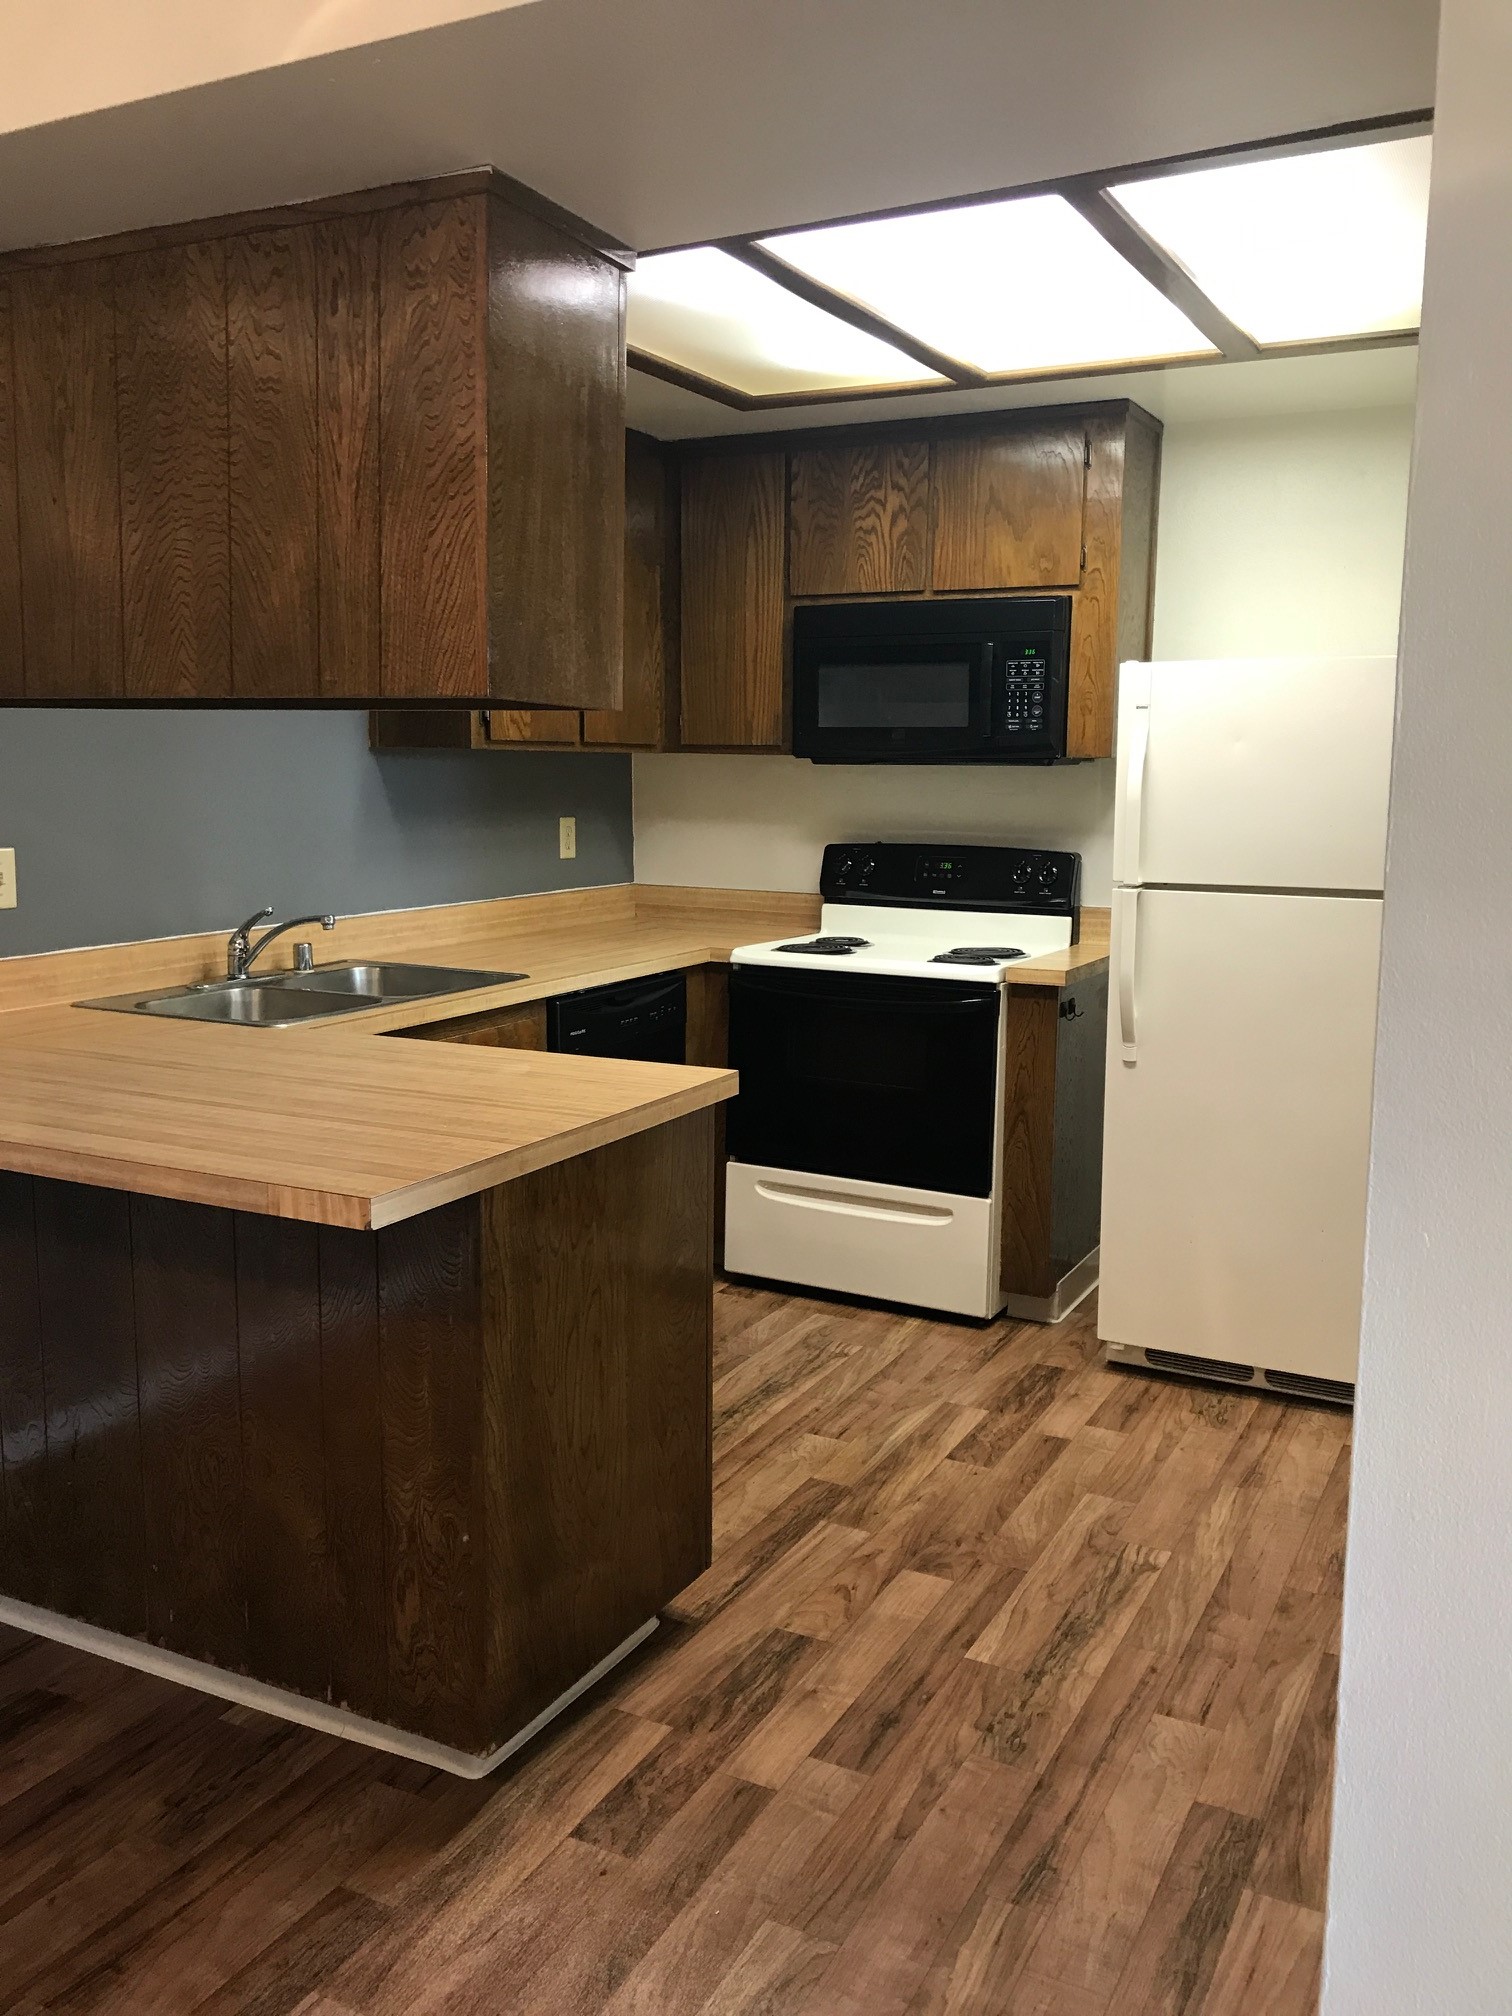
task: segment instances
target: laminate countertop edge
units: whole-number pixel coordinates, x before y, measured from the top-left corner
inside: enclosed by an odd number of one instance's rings
[[[727,964],[732,948],[816,923],[818,899],[763,892],[611,890],[343,921],[327,959],[405,957],[526,976],[427,1000],[392,1004],[290,1029],[232,1029],[81,1008],[76,1001],[162,985],[162,945],[118,949],[17,961],[1,978],[0,1170],[346,1228],[377,1230],[726,1100],[739,1089],[733,1071],[402,1040],[403,1033],[655,973]],[[1060,988],[1107,965],[1106,939],[1096,929],[1079,946],[1023,964],[1014,985]],[[42,988],[78,984],[69,1001],[46,992],[28,1004],[26,967]],[[171,956],[203,958],[224,947],[187,939]]]

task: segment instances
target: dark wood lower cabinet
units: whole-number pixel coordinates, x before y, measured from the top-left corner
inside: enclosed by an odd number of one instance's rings
[[[1002,1289],[1017,1302],[1048,1305],[1031,1313],[1059,1314],[1053,1305],[1062,1284],[1093,1254],[1099,1242],[1106,1025],[1108,1008],[1108,977],[1105,971],[1075,980],[1059,990],[1008,987],[1005,997],[1005,1103],[1003,1137]]]
[[[407,1028],[392,1032],[396,1038],[462,1043],[477,1046],[545,1051],[547,1047],[546,1002],[535,1001]]]
[[[346,1231],[0,1173],[0,1593],[336,1705],[475,1755],[497,1749],[603,1659],[709,1565],[711,1546],[711,1221],[714,1113],[705,1110],[373,1233]]]

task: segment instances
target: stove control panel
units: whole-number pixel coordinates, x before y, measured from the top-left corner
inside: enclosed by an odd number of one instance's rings
[[[830,844],[824,850],[820,887],[825,902],[884,903],[889,906],[1075,915],[1079,906],[1080,856],[1076,853],[975,844],[956,846],[879,842]]]

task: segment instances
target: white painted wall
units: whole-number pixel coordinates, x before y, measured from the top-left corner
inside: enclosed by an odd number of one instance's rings
[[[1388,865],[1357,1435],[1345,1593],[1341,1716],[1323,2008],[1326,2016],[1504,2016],[1512,2006],[1512,1028],[1512,467],[1506,421],[1512,410],[1512,26],[1504,0],[1444,0],[1417,441],[1410,519]]]
[[[1412,418],[1409,406],[1172,425],[1166,431],[1155,607],[1155,649],[1162,656],[1233,656],[1304,651],[1391,652],[1395,646]],[[668,755],[634,758],[637,878],[645,882],[814,889],[824,842],[848,838],[991,839],[1080,850],[1088,901],[1107,903],[1111,880],[1113,764],[1106,762],[1050,770],[827,767],[783,757]]]
[[[215,4],[194,0],[47,0],[45,7],[12,0],[0,30],[0,133],[18,130],[401,35],[519,4],[526,0],[255,0],[255,4]]]

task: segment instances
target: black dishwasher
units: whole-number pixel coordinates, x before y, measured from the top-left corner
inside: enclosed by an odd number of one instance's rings
[[[686,977],[682,972],[650,976],[614,985],[581,990],[552,999],[548,1005],[547,1040],[551,1051],[680,1064],[685,1061],[686,1025]]]

